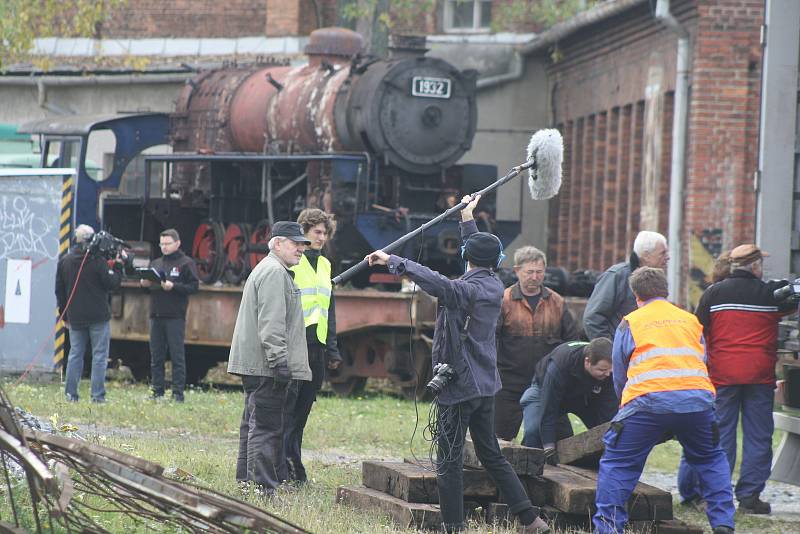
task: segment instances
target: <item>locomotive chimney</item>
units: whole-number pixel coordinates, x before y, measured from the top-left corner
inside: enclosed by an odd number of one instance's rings
[[[389,59],[403,59],[421,57],[429,50],[426,47],[426,39],[425,35],[392,34],[389,38]]]
[[[309,65],[314,66],[320,65],[323,61],[329,63],[344,63],[357,54],[363,52],[363,39],[361,35],[349,29],[336,27],[328,27],[315,30],[311,33],[304,51],[309,56]]]

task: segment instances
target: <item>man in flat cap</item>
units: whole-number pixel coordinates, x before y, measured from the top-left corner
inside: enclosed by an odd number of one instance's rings
[[[228,373],[241,375],[245,397],[244,409],[240,427],[240,438],[236,477],[239,483],[252,482],[264,494],[272,494],[279,485],[289,477],[284,444],[288,418],[294,411],[300,381],[311,381],[312,375],[309,364],[300,291],[294,282],[291,268],[299,263],[306,246],[310,244],[299,223],[280,221],[274,224],[268,246],[270,252],[251,272],[245,284],[232,339],[228,368]]]
[[[707,345],[709,374],[717,393],[715,405],[719,422],[719,439],[732,471],[736,461],[737,429],[741,412],[743,436],[742,466],[735,490],[740,512],[754,514],[769,514],[772,506],[759,498],[771,471],[773,422],[772,411],[776,379],[775,372],[778,326],[781,317],[793,311],[796,304],[776,301],[772,293],[787,282],[763,282],[763,258],[766,254],[753,244],[743,244],[730,251],[731,274],[728,278],[713,284],[704,292],[695,313],[702,324]],[[700,489],[694,472],[683,460],[679,472],[679,488],[684,503],[699,503]]]

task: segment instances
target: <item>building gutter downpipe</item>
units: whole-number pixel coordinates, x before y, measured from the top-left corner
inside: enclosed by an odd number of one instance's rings
[[[670,0],[658,0],[655,11],[655,19],[677,35],[678,41],[673,120],[670,183],[668,236],[668,247],[670,258],[667,275],[669,287],[669,300],[677,304],[685,304],[686,300],[681,277],[683,258],[683,249],[682,236],[684,212],[684,186],[685,182],[688,104],[688,85],[690,54],[689,33],[670,13]]]

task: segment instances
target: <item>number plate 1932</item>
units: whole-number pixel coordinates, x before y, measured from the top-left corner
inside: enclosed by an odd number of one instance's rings
[[[426,97],[431,98],[450,98],[451,90],[451,80],[446,78],[426,77],[412,77],[412,96]]]

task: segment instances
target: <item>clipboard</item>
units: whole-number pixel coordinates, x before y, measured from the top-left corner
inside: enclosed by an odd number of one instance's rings
[[[148,280],[155,283],[161,283],[163,279],[159,271],[152,267],[146,268],[135,268],[135,277],[142,279]]]

